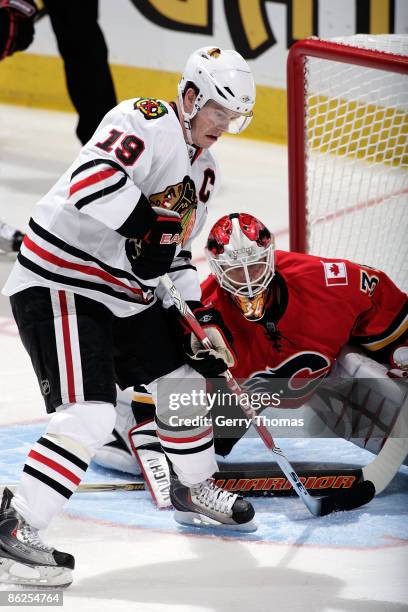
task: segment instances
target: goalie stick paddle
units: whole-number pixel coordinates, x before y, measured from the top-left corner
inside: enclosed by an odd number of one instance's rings
[[[347,510],[356,508],[369,502],[375,496],[375,487],[369,480],[359,483],[350,497],[342,491],[331,496],[315,497],[311,496],[288,460],[282,449],[275,444],[271,434],[264,424],[256,422],[254,412],[245,403],[239,402],[240,406],[245,415],[252,420],[253,425],[266,446],[273,454],[279,466],[299,497],[314,516],[323,516],[339,510]],[[201,343],[203,347],[208,349],[212,348],[211,342],[203,329],[196,319],[191,310],[167,274],[161,276],[160,281],[169,294],[174,304],[180,313],[185,323]],[[236,394],[239,399],[243,392],[230,371],[226,370],[224,376],[231,391]]]
[[[291,484],[275,463],[268,462],[234,463],[219,463],[220,471],[213,475],[217,485],[234,492],[253,497],[259,497],[263,496],[274,497],[292,496],[297,495]],[[344,490],[349,490],[358,486],[364,476],[360,467],[338,464],[315,464],[302,462],[293,465],[300,480],[312,495],[318,495],[323,492]]]

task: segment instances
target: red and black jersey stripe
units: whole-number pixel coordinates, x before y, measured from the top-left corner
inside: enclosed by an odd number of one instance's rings
[[[108,159],[97,158],[83,164],[72,173],[69,194],[70,199],[73,200],[74,206],[79,210],[92,202],[121,189],[125,184],[129,178],[124,169],[117,163]],[[85,189],[92,188],[96,190],[81,197]],[[114,182],[111,181],[114,176]]]
[[[133,297],[121,292],[116,291],[108,285],[75,278],[56,273],[41,267],[25,257],[20,252],[17,258],[21,265],[47,280],[60,284],[61,286],[65,285],[72,286],[73,290],[77,287],[99,292],[116,298],[125,302],[140,303],[148,304],[153,301],[153,295],[149,298],[144,299],[142,295]]]
[[[195,427],[179,425],[173,427],[156,417],[157,427],[157,435],[164,451],[169,455],[173,454],[182,455],[195,454],[210,448],[213,444],[213,433],[212,426],[200,427]]]
[[[153,301],[153,289],[127,271],[110,266],[90,254],[70,245],[51,234],[32,219],[29,224],[31,232],[27,234],[23,242],[23,248],[18,255],[18,260],[22,266],[45,279],[63,285],[96,291],[116,298],[121,301],[148,304]],[[35,257],[35,261],[30,258],[31,252]],[[37,242],[36,237],[42,239]],[[95,282],[97,278],[101,282]],[[76,259],[71,260],[70,256]]]
[[[88,464],[68,450],[58,444],[55,443],[45,436],[42,436],[36,443],[28,455],[26,463],[23,469],[24,473],[33,478],[40,481],[64,497],[68,499],[72,494],[80,483],[87,469]]]

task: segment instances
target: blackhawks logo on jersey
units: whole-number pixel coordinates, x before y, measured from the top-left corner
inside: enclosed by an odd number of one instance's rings
[[[163,116],[169,112],[166,107],[160,100],[149,98],[139,98],[134,104],[134,110],[140,110],[144,116],[146,120],[156,119]]]
[[[182,182],[166,187],[166,189],[159,193],[153,194],[148,198],[152,205],[172,210],[180,214],[182,227],[181,244],[184,245],[191,234],[194,224],[196,216],[197,199],[194,181],[186,174]]]

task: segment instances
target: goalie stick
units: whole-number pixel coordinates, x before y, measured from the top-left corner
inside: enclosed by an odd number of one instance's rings
[[[322,492],[340,492],[345,496],[353,493],[365,479],[374,483],[377,495],[387,487],[398,471],[408,452],[408,440],[404,438],[389,438],[378,455],[364,467],[334,464],[324,464],[320,465],[303,463],[293,463],[294,468],[299,478],[311,495],[318,495]],[[290,482],[273,463],[262,462],[258,463],[229,463],[220,463],[220,470],[214,474],[217,485],[249,497],[284,497],[297,495]],[[143,491],[148,489],[145,481],[134,481],[95,483],[84,483],[79,485],[77,492]],[[2,485],[15,491],[17,484]]]
[[[240,406],[245,415],[252,420],[253,425],[266,446],[273,454],[279,466],[297,494],[305,505],[314,516],[323,516],[339,510],[351,510],[371,501],[375,494],[374,484],[369,480],[363,480],[354,489],[347,492],[339,491],[328,496],[316,497],[311,496],[288,460],[282,449],[276,445],[269,430],[262,423],[258,423],[255,419],[255,415],[249,406],[240,401]],[[211,342],[203,329],[194,316],[191,310],[167,274],[160,277],[160,282],[167,291],[186,324],[201,343],[203,347],[208,349],[212,348]],[[239,399],[243,392],[229,370],[225,371],[224,376],[231,391],[236,394]]]
[[[408,439],[388,439],[380,453],[370,463],[363,467],[335,464],[318,466],[314,464],[294,463],[293,467],[300,480],[311,495],[318,495],[323,492],[337,493],[351,509],[355,495],[364,481],[372,482],[375,487],[375,495],[379,494],[387,487],[398,471],[408,452]],[[281,471],[276,469],[275,464],[265,463],[254,464],[236,463],[220,464],[220,470],[214,474],[216,484],[228,490],[250,497],[287,497],[297,495],[288,478],[282,476]],[[144,481],[108,483],[85,483],[78,486],[78,492],[135,491],[143,491],[149,489]],[[5,485],[11,488],[17,485]],[[346,497],[352,498],[348,503]]]
[[[284,477],[274,463],[262,462],[258,463],[220,463],[220,470],[214,474],[216,484],[228,490],[250,497],[286,497],[296,495],[291,483]],[[295,465],[297,474],[311,494],[317,495],[323,491],[331,490],[350,489],[355,488],[362,478],[362,468],[348,465],[328,464],[321,465],[300,463]],[[78,486],[77,492],[142,491],[148,490],[148,486],[144,480],[136,481],[83,483]],[[17,488],[17,484],[3,485],[13,491]]]

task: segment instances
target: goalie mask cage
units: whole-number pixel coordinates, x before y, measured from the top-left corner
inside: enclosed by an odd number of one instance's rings
[[[384,270],[400,288],[408,291],[408,35],[356,35],[328,40],[308,39],[294,44],[288,55],[288,101],[290,250],[328,257],[343,258]]]

